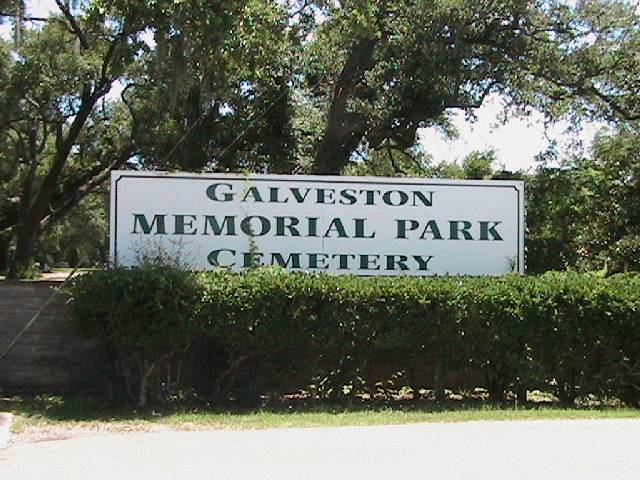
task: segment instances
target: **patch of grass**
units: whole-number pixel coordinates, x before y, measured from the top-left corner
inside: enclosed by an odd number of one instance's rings
[[[487,407],[482,409],[476,409],[452,411],[409,411],[386,409],[359,411],[347,411],[285,412],[261,411],[248,413],[234,414],[209,412],[197,413],[182,413],[169,415],[164,419],[167,424],[176,426],[191,425],[215,428],[243,429],[295,427],[326,427],[384,425],[421,423],[444,423],[474,421],[489,421],[553,419],[622,418],[640,418],[640,412],[636,410],[578,410],[542,408],[538,409],[502,409]]]
[[[400,404],[394,407],[386,406],[359,405],[347,407],[317,405],[301,409],[288,407],[255,410],[229,411],[196,408],[186,409],[174,409],[168,408],[141,412],[125,407],[117,407],[88,397],[76,396],[38,396],[34,397],[15,397],[0,399],[0,411],[10,411],[17,417],[12,428],[16,434],[31,428],[57,428],[66,429],[83,428],[113,431],[145,430],[160,426],[178,430],[223,429],[264,429],[268,428],[353,426],[480,421],[635,418],[640,420],[640,409],[603,406],[595,408],[562,408],[545,405],[529,405],[524,407],[484,405],[471,405],[451,403],[443,405],[412,405]]]

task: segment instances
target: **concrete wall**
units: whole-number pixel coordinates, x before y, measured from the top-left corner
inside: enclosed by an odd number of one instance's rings
[[[60,293],[56,293],[53,299],[30,328],[19,340],[7,356],[0,360],[0,393],[54,392],[75,390],[94,386],[99,372],[97,349],[93,343],[75,334],[72,327],[71,316],[66,297]],[[0,355],[53,293],[59,282],[42,282],[0,281]]]

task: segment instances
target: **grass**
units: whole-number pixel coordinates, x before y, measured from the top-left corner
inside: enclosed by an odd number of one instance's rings
[[[224,411],[204,409],[166,409],[140,412],[124,407],[115,407],[86,397],[70,396],[39,396],[35,397],[15,397],[0,399],[0,411],[11,411],[16,417],[13,427],[14,434],[33,429],[83,429],[117,431],[146,430],[160,427],[181,430],[224,429],[254,429],[300,427],[324,427],[353,426],[481,421],[579,419],[610,419],[631,418],[640,419],[640,409],[616,407],[564,408],[545,405],[528,405],[524,407],[503,407],[492,405],[473,405],[458,404],[381,407],[362,405],[343,408],[323,406],[307,407],[303,409],[285,407],[247,411]]]

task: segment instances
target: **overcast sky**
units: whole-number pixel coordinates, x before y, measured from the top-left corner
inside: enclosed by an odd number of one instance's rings
[[[568,126],[564,121],[545,129],[543,115],[535,114],[526,119],[510,119],[505,125],[497,121],[501,110],[501,101],[499,97],[493,96],[488,99],[481,108],[476,111],[477,119],[475,123],[468,123],[461,112],[455,114],[454,123],[460,134],[456,140],[445,141],[440,134],[434,130],[428,129],[421,132],[420,140],[425,150],[432,155],[436,161],[447,160],[445,161],[461,160],[465,155],[474,150],[496,149],[498,161],[510,170],[531,169],[535,167],[535,156],[548,148],[550,140],[555,140],[560,147],[560,153],[565,155],[571,152],[569,145],[575,144],[565,133]],[[59,12],[54,0],[34,0],[26,2],[29,16],[46,17],[52,11]],[[600,125],[585,125],[577,138],[585,148],[589,147],[594,136]],[[11,24],[0,25],[0,35],[6,38],[11,38]]]

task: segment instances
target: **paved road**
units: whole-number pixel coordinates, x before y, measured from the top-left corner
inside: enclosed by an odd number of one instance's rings
[[[62,441],[12,445],[0,453],[0,479],[128,480],[261,479],[490,479],[617,479],[640,479],[640,420],[592,420],[586,421],[479,422],[452,424],[431,424],[398,426],[263,430],[257,431],[162,432],[99,436]]]

